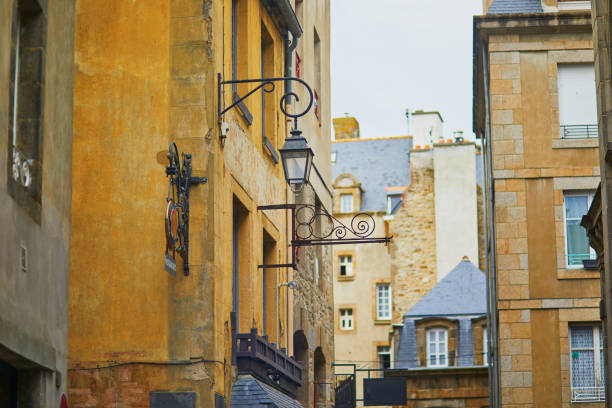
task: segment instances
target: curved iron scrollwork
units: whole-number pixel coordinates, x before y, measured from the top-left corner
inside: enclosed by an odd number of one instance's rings
[[[340,240],[363,239],[370,237],[373,233],[375,229],[375,220],[370,214],[364,213],[359,213],[352,217],[349,223],[346,224],[331,215],[323,209],[314,205],[306,204],[301,204],[296,207],[295,214],[295,241],[306,241],[310,243],[314,241],[324,241],[327,245],[330,240]]]
[[[240,80],[231,80],[223,81],[220,72],[218,75],[218,117],[219,123],[224,114],[261,89],[263,92],[270,93],[274,91],[276,82],[296,81],[304,86],[308,92],[309,96],[309,100],[307,106],[303,111],[295,113],[291,113],[287,110],[287,106],[291,97],[295,98],[296,101],[300,101],[298,95],[294,92],[285,93],[280,100],[280,109],[284,115],[294,120],[294,129],[297,129],[297,120],[308,112],[312,108],[314,101],[314,93],[308,84],[302,79],[294,77],[286,77],[264,78]],[[258,85],[243,96],[234,100],[233,103],[224,109],[222,109],[222,86],[232,84],[243,84],[246,83],[258,83]]]
[[[296,269],[295,248],[302,246],[331,245],[348,244],[381,243],[388,244],[391,240],[392,236],[378,237],[372,237],[376,227],[374,218],[369,213],[360,213],[353,215],[349,222],[343,222],[333,216],[323,208],[309,204],[279,204],[275,205],[258,206],[258,210],[290,210],[292,223],[292,263],[286,264],[279,264],[259,265],[259,268],[270,268],[291,267]]]
[[[169,163],[165,171],[169,179],[168,194],[166,198],[165,226],[166,236],[165,267],[168,272],[174,275],[176,274],[176,253],[180,254],[183,261],[184,276],[189,275],[189,264],[188,260],[189,248],[189,195],[191,186],[207,182],[207,177],[195,177],[191,176],[192,169],[191,164],[191,154],[184,153],[180,155],[176,144],[171,142],[167,156]],[[182,157],[182,165],[180,160]]]

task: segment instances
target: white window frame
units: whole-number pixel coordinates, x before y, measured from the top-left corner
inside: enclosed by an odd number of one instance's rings
[[[391,368],[391,355],[390,346],[377,346],[377,352],[379,369],[383,369],[382,360],[381,356],[389,356],[389,368]],[[384,377],[383,373],[384,372],[380,371],[380,377]]]
[[[566,197],[572,197],[587,196],[587,211],[590,206],[592,202],[594,195],[594,191],[588,190],[567,190],[563,192],[563,228],[565,247],[565,267],[568,269],[581,269],[585,266],[581,265],[570,265],[569,261],[567,225],[566,210]],[[590,250],[590,259],[596,259],[596,254],[593,248],[589,246]]]
[[[339,258],[339,276],[344,277],[346,277],[353,276],[352,259],[352,255],[340,255]],[[342,269],[343,265],[345,268],[345,274],[342,274]]]
[[[376,316],[377,320],[391,320],[392,301],[391,290],[391,285],[388,283],[376,283]],[[381,298],[381,289],[386,288],[386,296]],[[386,305],[382,304],[385,299],[387,301]]]
[[[483,352],[482,350],[483,356],[483,364],[484,366],[488,366],[488,332],[487,327],[484,327],[483,330]]]
[[[587,1],[559,1],[558,4],[558,8],[560,11],[565,10],[576,10],[591,9],[591,1],[589,0]]]
[[[354,324],[353,309],[351,308],[343,308],[339,310],[340,322],[340,330],[353,330],[354,328]]]
[[[605,385],[601,377],[603,361],[601,361],[601,354],[603,349],[603,345],[600,341],[600,333],[601,325],[579,324],[575,324],[569,327],[569,355],[571,394],[571,403],[605,401]],[[592,387],[575,388],[573,382],[573,361],[572,352],[581,350],[593,350],[593,356],[594,358],[593,367],[596,386]],[[591,327],[593,330],[593,346],[589,348],[581,347],[573,347],[572,340],[571,330],[577,327]]]
[[[352,213],[354,210],[353,195],[351,194],[340,194],[340,212],[343,213]]]
[[[432,328],[426,331],[427,355],[427,367],[448,367],[448,331],[444,328]],[[432,343],[437,350],[431,350]],[[434,337],[433,343],[430,338],[433,333]],[[443,351],[440,353],[440,346],[443,345]],[[444,363],[440,362],[444,356]],[[442,333],[443,335],[443,339],[440,338]],[[435,358],[432,360],[432,355]]]

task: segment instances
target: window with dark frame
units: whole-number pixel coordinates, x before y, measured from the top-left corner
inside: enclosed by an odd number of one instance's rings
[[[42,194],[42,142],[44,73],[43,72],[46,47],[46,16],[37,0],[17,0],[13,8],[11,56],[11,65],[9,111],[8,175],[7,180],[9,193],[27,212],[36,222],[40,221]]]

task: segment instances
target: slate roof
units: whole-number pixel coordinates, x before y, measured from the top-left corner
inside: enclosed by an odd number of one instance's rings
[[[277,408],[304,408],[299,402],[249,375],[245,375],[239,377],[232,387],[230,401],[230,407]]]
[[[487,11],[487,14],[505,14],[528,13],[535,13],[544,11],[542,10],[541,0],[495,0],[491,5]]]
[[[408,186],[410,182],[410,162],[409,153],[412,146],[412,138],[404,137],[402,138],[358,139],[350,141],[336,142],[332,143],[332,152],[336,152],[336,162],[332,167],[332,180],[334,181],[340,174],[349,173],[353,175],[361,185],[364,192],[361,203],[360,211],[387,211],[387,197],[386,187]]]
[[[454,268],[429,292],[414,306],[403,317],[444,316],[471,315],[486,314],[486,278],[484,274],[468,260],[463,260]]]

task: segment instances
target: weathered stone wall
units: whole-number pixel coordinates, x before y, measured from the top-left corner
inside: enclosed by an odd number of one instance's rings
[[[291,274],[297,285],[290,296],[293,312],[293,327],[290,331],[290,337],[297,331],[302,331],[306,337],[308,344],[308,370],[303,377],[303,389],[300,394],[306,397],[300,401],[306,406],[312,405],[315,388],[317,392],[317,406],[328,407],[333,389],[327,384],[314,384],[316,383],[333,382],[331,365],[334,361],[334,334],[332,252],[331,246],[312,246],[299,248],[298,269]],[[325,360],[325,378],[315,378],[315,351],[319,348]],[[315,194],[311,188],[307,188],[304,192],[296,196],[296,202],[301,203],[315,204]],[[325,218],[321,218],[320,231],[328,231],[331,227]]]
[[[345,117],[341,118],[334,118],[333,123],[335,136],[335,140],[351,139],[355,139],[360,137],[359,124],[355,117]]]
[[[42,9],[35,19],[45,28],[28,38],[42,47],[25,42],[21,43],[20,99],[17,111],[17,121],[33,118],[29,114],[35,115],[40,125],[40,137],[38,141],[17,139],[18,149],[23,147],[20,143],[30,143],[37,148],[37,157],[42,167],[39,172],[34,171],[33,183],[42,186],[34,213],[16,194],[11,195],[8,190],[12,180],[12,134],[11,90],[14,71],[14,60],[17,29],[17,8],[19,3],[22,10],[27,3],[14,0],[0,1],[0,127],[2,135],[0,139],[0,364],[8,363],[19,371],[20,406],[46,407],[59,406],[61,395],[66,392],[67,319],[68,307],[67,303],[71,221],[71,180],[74,26],[74,2],[66,0],[27,2],[28,6],[37,5]],[[7,392],[4,370],[0,379],[0,405],[6,402]],[[30,86],[42,77],[40,87],[35,93]],[[22,248],[24,248],[25,270],[22,270]],[[39,92],[41,96],[40,101],[34,95]],[[91,175],[93,185],[95,175]]]
[[[394,219],[390,223],[390,231],[393,235],[391,246],[391,278],[393,290],[393,322],[400,323],[403,315],[437,284],[436,273],[436,255],[434,191],[433,156],[431,150],[412,150],[411,155],[411,183],[409,188],[404,194],[404,202],[402,206],[394,215]]]

